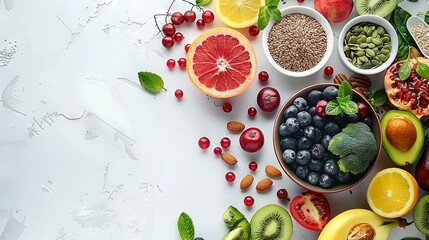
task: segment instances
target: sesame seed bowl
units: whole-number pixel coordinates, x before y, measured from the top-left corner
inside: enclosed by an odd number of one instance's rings
[[[271,21],[263,31],[262,38],[262,43],[263,49],[268,61],[273,67],[286,76],[295,77],[302,77],[309,76],[317,72],[326,64],[332,53],[334,44],[333,32],[329,23],[323,16],[312,8],[301,6],[294,6],[281,9],[282,19],[278,22]]]

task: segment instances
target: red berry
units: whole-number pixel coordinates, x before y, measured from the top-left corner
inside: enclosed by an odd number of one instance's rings
[[[184,49],[185,49],[186,54],[187,53],[190,47],[190,44],[186,44]]]
[[[166,63],[166,64],[169,69],[173,69],[174,68],[176,63],[175,60],[171,59],[168,59]]]
[[[250,117],[254,117],[257,113],[257,109],[254,107],[249,107],[248,110],[248,114]]]
[[[230,146],[231,142],[231,140],[227,137],[225,137],[221,139],[220,143],[223,148],[228,148]]]
[[[162,40],[162,45],[166,48],[171,48],[174,44],[174,39],[170,36],[164,36]]]
[[[357,104],[358,108],[357,116],[361,119],[362,119],[368,116],[369,110],[368,106],[364,103],[360,102],[355,103]]]
[[[228,182],[232,182],[234,181],[236,177],[234,173],[232,172],[227,172],[225,176],[226,181]]]
[[[175,34],[176,30],[175,26],[171,23],[166,23],[168,24],[164,24],[162,28],[163,33],[167,36],[173,36]]]
[[[197,27],[200,29],[204,28],[205,27],[205,23],[202,19],[198,19],[196,23]]]
[[[195,21],[196,17],[196,13],[192,10],[188,10],[184,12],[184,20],[189,23],[191,23]]]
[[[260,29],[255,25],[253,25],[249,27],[248,31],[251,36],[255,37],[260,33]]]
[[[249,169],[252,171],[256,171],[258,167],[258,164],[255,162],[253,161],[249,163]]]
[[[213,151],[216,156],[220,155],[222,153],[222,149],[219,147],[215,147]]]
[[[226,112],[227,112],[227,113],[232,111],[232,107],[231,103],[227,102],[223,104],[222,107],[223,111]]]
[[[277,197],[281,200],[287,200],[288,198],[288,193],[286,189],[279,189],[277,192]]]
[[[181,89],[177,89],[174,94],[175,94],[176,98],[180,99],[181,98],[183,97],[183,91]]]
[[[184,38],[183,34],[179,32],[176,32],[173,36],[175,42],[181,42]]]
[[[324,69],[324,74],[328,76],[331,76],[333,74],[334,70],[331,66],[326,66]]]
[[[178,12],[174,12],[171,16],[171,22],[175,25],[179,25],[183,24],[184,20],[184,17],[182,13]]]
[[[269,74],[265,71],[261,71],[260,73],[259,71],[258,78],[261,82],[266,82],[269,78]]]
[[[215,17],[213,13],[214,12],[212,12],[209,10],[205,10],[202,14],[202,21],[203,19],[204,23],[209,24],[213,22]]]
[[[303,0],[297,0],[298,3],[303,3],[305,1]]]
[[[325,110],[328,103],[326,100],[319,100],[316,105],[315,110],[316,114],[321,117],[323,117],[327,115]]]
[[[249,207],[253,206],[254,202],[254,198],[250,196],[246,196],[244,199],[244,204],[248,207]]]
[[[185,58],[181,58],[178,60],[178,64],[181,68],[185,68],[186,66],[186,59]]]
[[[198,140],[198,144],[201,149],[207,149],[210,145],[210,140],[206,137],[202,137]]]

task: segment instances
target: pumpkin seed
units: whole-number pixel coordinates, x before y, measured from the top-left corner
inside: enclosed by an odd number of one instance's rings
[[[368,62],[369,60],[366,56],[362,56],[358,58],[362,63],[364,62]]]
[[[380,40],[376,38],[377,39],[373,39],[372,42],[373,43],[376,45],[381,45],[383,42]]]
[[[390,51],[386,49],[383,48],[380,52],[382,54],[386,54],[384,55],[389,54]]]
[[[382,63],[376,60],[371,60],[371,63],[376,66],[382,65],[380,64]]]
[[[364,43],[360,43],[359,46],[361,48],[366,48],[367,47],[367,43],[366,42]]]
[[[372,37],[367,37],[366,43],[369,43],[367,44],[372,43]]]
[[[377,32],[379,35],[383,35],[385,32],[384,28],[380,26],[380,27],[377,28]]]
[[[373,50],[368,48],[366,49],[365,50],[366,54],[368,54],[371,58],[371,56],[375,56],[375,54]]]
[[[375,48],[375,44],[373,43],[369,43],[367,46],[367,47],[373,49],[371,48]],[[374,42],[374,39],[373,40]]]
[[[378,57],[378,60],[382,62],[386,60],[386,55],[382,54],[380,54],[376,57]]]
[[[358,57],[365,56],[365,52],[363,51],[359,51],[357,52],[356,53],[356,54]]]

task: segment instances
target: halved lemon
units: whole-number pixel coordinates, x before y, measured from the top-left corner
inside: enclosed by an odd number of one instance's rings
[[[387,168],[377,173],[370,182],[367,191],[367,201],[371,209],[380,216],[388,218],[394,218],[403,216],[413,209],[418,199],[418,191],[419,191],[417,183],[414,177],[408,172],[399,168]]]
[[[258,15],[259,7],[265,4],[265,0],[214,0],[214,8],[216,16],[219,19],[225,24],[231,27],[236,28],[245,28],[250,26],[256,24],[258,19]]]

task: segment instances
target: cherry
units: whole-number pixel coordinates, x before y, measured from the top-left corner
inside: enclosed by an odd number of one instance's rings
[[[261,71],[260,73],[259,71],[258,78],[261,82],[266,82],[269,78],[269,74],[265,71]]]
[[[166,64],[169,69],[173,69],[174,68],[176,63],[175,60],[171,59],[168,59],[166,63]]]
[[[215,147],[213,151],[216,156],[218,156],[222,153],[222,149],[219,147]]]
[[[182,13],[178,12],[174,12],[173,14],[172,12],[171,18],[171,22],[175,25],[179,25],[183,24],[184,20],[184,17]]]
[[[186,44],[184,48],[186,53],[188,53],[189,47],[190,49],[190,44]]]
[[[183,34],[179,32],[176,32],[173,36],[175,42],[181,42],[184,38]]]
[[[253,206],[254,202],[254,198],[250,196],[246,196],[243,201],[246,206],[249,207]]]
[[[204,23],[209,24],[213,22],[215,17],[213,13],[214,12],[212,12],[209,10],[205,10],[202,14],[202,21],[203,19]]]
[[[225,102],[222,106],[223,111],[226,112],[230,112],[232,111],[232,107],[231,103],[227,102]]]
[[[162,28],[162,32],[167,36],[173,36],[175,34],[176,30],[175,26],[171,23],[166,23],[168,24],[164,24]]]
[[[235,180],[236,176],[233,172],[227,172],[225,176],[226,181],[229,182],[233,182]]]
[[[196,17],[196,13],[192,10],[188,10],[184,12],[184,21],[185,21],[189,23],[191,23],[195,21]]]
[[[162,45],[166,48],[171,48],[174,44],[174,39],[170,36],[164,36],[162,40]]]
[[[326,66],[324,69],[324,74],[328,76],[331,76],[333,74],[334,70],[331,66]]]
[[[288,198],[288,193],[286,189],[279,189],[277,192],[277,197],[281,200],[287,200]]]
[[[198,140],[198,144],[201,149],[207,149],[210,145],[210,140],[206,137],[202,137]]]
[[[221,139],[220,143],[223,148],[228,148],[230,146],[231,142],[231,140],[227,137],[225,137]]]
[[[180,99],[181,98],[183,97],[183,91],[181,89],[177,89],[174,94],[175,94],[176,98]]]
[[[249,169],[252,171],[256,171],[258,167],[258,166],[257,162],[253,161],[249,163]]]
[[[186,59],[185,58],[181,58],[177,61],[178,63],[178,64],[181,68],[185,68],[186,66]]]
[[[326,100],[319,100],[316,105],[315,110],[316,114],[321,117],[323,117],[327,115],[325,110],[328,103]]]
[[[205,23],[202,19],[198,19],[196,23],[197,27],[200,29],[204,28],[205,27]]]
[[[257,109],[254,107],[249,107],[248,110],[248,114],[250,117],[254,117],[257,113]]]
[[[355,103],[357,104],[358,108],[357,116],[361,119],[362,119],[368,116],[369,110],[368,106],[364,103],[360,102]]]
[[[255,37],[260,33],[260,29],[255,25],[253,25],[249,27],[248,31],[251,36]]]

